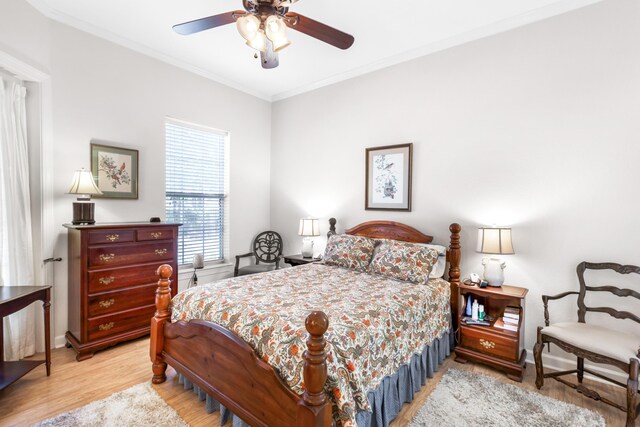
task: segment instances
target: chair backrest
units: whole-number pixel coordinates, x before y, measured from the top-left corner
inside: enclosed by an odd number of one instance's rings
[[[587,291],[594,292],[609,292],[619,297],[633,297],[640,300],[640,291],[624,288],[620,288],[612,285],[600,286],[588,286],[585,281],[584,274],[586,270],[611,270],[617,273],[626,275],[631,273],[640,274],[640,267],[631,265],[622,265],[615,263],[596,263],[582,262],[577,267],[577,273],[580,285],[580,289],[578,299],[578,321],[585,324],[585,318],[586,312],[595,312],[606,313],[617,319],[630,319],[640,324],[640,317],[627,311],[620,311],[610,307],[587,307],[585,303],[585,299]]]
[[[262,263],[274,263],[278,261],[282,255],[283,243],[281,236],[276,231],[266,231],[257,235],[253,243],[253,252],[256,259],[256,264]]]

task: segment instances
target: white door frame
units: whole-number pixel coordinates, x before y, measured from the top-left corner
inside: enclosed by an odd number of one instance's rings
[[[53,178],[53,140],[52,117],[52,87],[50,75],[28,64],[5,52],[0,49],[0,66],[22,80],[38,84],[40,95],[40,165],[40,185],[41,191],[40,196],[41,240],[40,251],[43,257],[53,256],[54,252],[56,235],[55,230]],[[42,283],[53,284],[53,268],[43,268],[42,260],[33,260],[40,263],[33,267],[40,268]],[[64,340],[60,343],[55,342],[53,346],[58,347],[64,345]],[[55,316],[52,312],[52,323],[55,325]],[[55,298],[55,289],[52,293],[52,302]],[[55,313],[55,304],[51,308]],[[55,336],[55,330],[50,332]]]

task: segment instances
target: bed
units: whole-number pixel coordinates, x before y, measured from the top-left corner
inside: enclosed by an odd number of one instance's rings
[[[230,279],[180,293],[171,304],[170,285],[171,268],[165,264],[158,269],[160,277],[156,294],[156,313],[152,320],[150,353],[154,383],[164,383],[167,364],[246,423],[256,426],[306,426],[355,425],[359,409],[368,408],[367,389],[369,384],[380,385],[410,356],[412,362],[423,347],[451,325],[444,323],[456,318],[456,298],[460,274],[460,225],[452,224],[449,228],[451,236],[446,256],[448,263],[448,282],[441,279],[429,280],[428,284],[399,286],[397,281],[360,271],[351,271],[334,266],[314,264],[241,278]],[[345,231],[347,235],[416,243],[430,243],[433,238],[403,224],[385,221],[370,221]]]

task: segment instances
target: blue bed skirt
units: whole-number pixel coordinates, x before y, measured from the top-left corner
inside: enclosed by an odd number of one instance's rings
[[[403,364],[394,375],[385,377],[376,390],[370,391],[368,397],[372,412],[360,411],[356,414],[357,427],[387,427],[392,420],[398,415],[403,404],[412,402],[416,393],[426,384],[427,378],[431,378],[445,358],[449,356],[454,346],[454,335],[446,331],[441,337],[436,339],[429,345],[425,346],[420,354],[414,354],[408,364]],[[242,420],[234,415],[226,408],[182,375],[179,373],[179,381],[186,390],[192,389],[202,401],[206,401],[206,413],[221,411],[221,425],[225,424],[232,418],[234,427],[249,427]]]

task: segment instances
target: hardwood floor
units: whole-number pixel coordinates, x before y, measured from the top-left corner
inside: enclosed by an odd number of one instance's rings
[[[0,426],[24,426],[82,406],[92,401],[104,398],[141,382],[150,381],[151,371],[148,354],[149,338],[142,338],[98,353],[91,359],[76,363],[73,350],[64,348],[53,350],[52,376],[47,379],[44,367],[36,369],[0,393]],[[219,413],[207,414],[203,405],[191,391],[186,391],[179,385],[174,371],[169,367],[167,382],[154,387],[167,403],[177,410],[181,417],[193,427],[219,425]],[[465,365],[454,362],[451,355],[435,375],[419,393],[413,403],[405,406],[392,426],[399,427],[407,425],[435,387],[443,373],[450,367],[469,370],[497,378],[505,382],[516,384],[499,372],[483,366],[469,363]],[[602,414],[608,427],[624,426],[624,414],[620,411],[585,397],[553,380],[547,380],[541,392],[548,396],[594,410]],[[599,383],[595,386],[604,395],[622,403],[625,395],[621,388]],[[522,387],[536,391],[534,384],[535,370],[533,366],[528,365]]]

